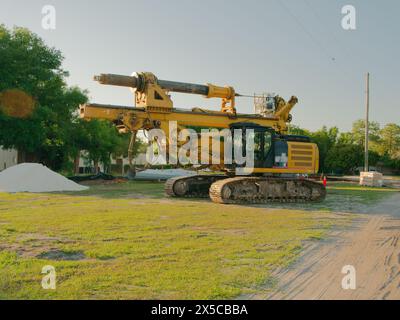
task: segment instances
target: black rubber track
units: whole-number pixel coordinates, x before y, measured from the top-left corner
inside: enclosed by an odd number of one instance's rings
[[[209,194],[212,201],[217,203],[228,204],[246,204],[244,203],[258,204],[274,202],[314,202],[323,200],[326,195],[326,189],[321,183],[309,180],[303,179],[270,178],[266,177],[235,177],[217,181],[211,185]],[[276,186],[267,192],[264,191],[268,188],[268,184]],[[274,192],[274,190],[279,190],[279,192]],[[261,187],[262,184],[265,188]]]

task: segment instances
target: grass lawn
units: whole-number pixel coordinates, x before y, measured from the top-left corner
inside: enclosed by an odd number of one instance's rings
[[[0,193],[0,299],[203,299],[232,298],[244,293],[250,293],[274,281],[270,274],[276,267],[288,265],[298,255],[305,240],[319,240],[332,226],[348,221],[348,216],[338,216],[332,214],[339,201],[350,202],[352,206],[362,202],[371,203],[390,193],[373,190],[352,189],[339,185],[330,190],[327,200],[321,204],[260,207],[232,206],[213,204],[206,200],[180,200],[166,198],[163,194],[163,184],[154,182],[132,182],[127,183],[92,186],[88,191],[64,194],[10,194]],[[54,266],[57,273],[57,290],[45,290],[41,288],[42,268],[45,264]]]

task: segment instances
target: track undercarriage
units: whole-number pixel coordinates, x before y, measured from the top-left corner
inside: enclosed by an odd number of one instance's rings
[[[223,175],[195,175],[193,176],[188,176],[182,177],[172,178],[167,181],[165,185],[165,190],[166,194],[173,197],[196,198],[209,198],[209,191],[212,184],[222,179],[226,179],[227,177]]]
[[[225,204],[240,204],[253,203],[251,204],[274,202],[311,202],[323,200],[326,195],[326,188],[320,183],[306,179],[294,178],[262,177],[245,176],[230,178],[223,175],[196,175],[198,176],[181,177],[169,179],[166,183],[165,188],[167,195],[175,197],[181,197],[188,198],[192,197],[205,198],[210,197],[213,202]]]

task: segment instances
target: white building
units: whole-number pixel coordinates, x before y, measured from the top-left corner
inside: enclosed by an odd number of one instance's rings
[[[79,158],[78,171],[80,174],[93,172],[94,171],[93,164],[92,162],[88,162],[87,159],[87,154],[85,151],[81,151],[81,155]],[[120,169],[118,170],[122,176],[126,174],[127,167],[129,166],[129,159],[126,157],[115,158],[111,157],[110,160],[111,160],[109,164],[118,166]],[[134,163],[137,165],[143,165],[147,164],[146,158],[146,154],[140,154],[135,157]],[[103,164],[99,162],[99,170],[103,172],[105,172],[106,171]],[[113,172],[116,173],[118,172]]]
[[[0,145],[0,171],[4,170],[8,168],[17,164],[18,162],[18,151],[14,149],[3,149]]]
[[[27,159],[18,159],[18,151],[14,149],[3,149],[0,145],[0,171],[4,170],[10,167],[18,164],[18,161],[23,162]],[[93,167],[93,163],[89,163],[85,159],[85,152],[83,151],[79,160],[79,173],[88,173],[93,172],[94,168]],[[117,165],[120,169],[122,175],[126,174],[126,168],[129,164],[128,158],[120,158],[116,159],[111,156],[111,165]],[[136,157],[135,162],[138,165],[142,165],[146,164],[146,154],[141,154]],[[101,171],[105,172],[103,164],[99,164],[100,168],[100,172]],[[32,161],[26,161],[27,163]]]

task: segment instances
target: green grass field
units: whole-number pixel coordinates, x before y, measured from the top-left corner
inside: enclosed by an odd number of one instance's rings
[[[206,200],[180,200],[166,198],[163,193],[163,184],[148,182],[131,182],[127,183],[92,186],[88,191],[64,194],[10,194],[0,193],[0,299],[204,299],[231,298],[273,286],[275,280],[270,274],[275,268],[288,265],[297,257],[305,240],[317,241],[334,225],[348,223],[351,216],[332,214],[340,200],[352,206],[363,203],[372,203],[391,193],[339,185],[331,187],[326,202],[318,204],[275,206],[229,206],[214,204]],[[57,290],[45,290],[41,288],[42,268],[45,264],[54,266],[57,274]]]

